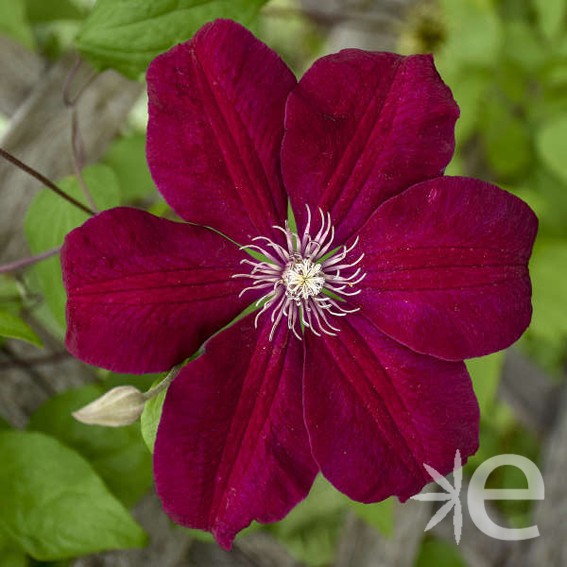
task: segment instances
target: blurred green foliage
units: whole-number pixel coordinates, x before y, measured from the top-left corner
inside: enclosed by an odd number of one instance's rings
[[[561,377],[566,359],[567,323],[567,0],[421,0],[409,11],[400,27],[401,52],[433,52],[439,72],[451,88],[462,112],[456,129],[457,153],[446,173],[479,177],[502,186],[526,200],[538,214],[541,227],[530,268],[533,282],[533,322],[519,346],[552,375]],[[0,567],[28,566],[28,554],[37,559],[56,559],[103,549],[142,544],[144,535],[124,510],[138,501],[151,485],[151,457],[145,444],[152,448],[164,396],[149,402],[140,424],[116,431],[75,423],[69,414],[117,383],[134,383],[147,389],[156,376],[143,378],[100,373],[100,383],[55,396],[33,414],[26,432],[15,432],[0,418],[0,449],[4,463],[0,473],[0,495],[9,504],[0,508]],[[78,48],[98,69],[113,68],[131,77],[141,77],[150,59],[173,44],[188,38],[203,22],[216,17],[233,17],[250,26],[300,74],[324,49],[323,29],[301,12],[291,0],[271,0],[260,20],[254,18],[266,0],[98,0],[93,10],[84,0],[0,0],[0,33],[52,58],[70,47]],[[319,567],[332,563],[345,514],[355,514],[389,538],[394,530],[394,501],[367,506],[351,502],[319,478],[308,498],[279,523],[264,527],[304,564]],[[98,209],[134,203],[164,215],[170,210],[157,198],[145,159],[145,133],[134,124],[117,138],[99,163],[82,172]],[[64,335],[64,293],[58,259],[54,257],[27,270],[24,282],[10,275],[0,276],[0,337],[16,338],[38,344],[39,339],[21,316],[23,310],[35,316],[57,336]],[[516,452],[537,461],[541,443],[516,423],[513,413],[496,398],[505,355],[501,353],[467,362],[482,411],[480,452],[464,468],[470,473],[483,460],[504,452]],[[65,235],[88,217],[46,190],[39,193],[29,208],[24,231],[32,253],[40,253],[62,244]],[[416,567],[465,565],[456,547],[427,536],[420,551]],[[73,501],[79,507],[71,512],[64,502],[49,526],[34,516],[33,508],[45,494],[68,486],[72,471]],[[501,509],[513,525],[525,525],[529,520],[529,502],[502,502]],[[517,470],[502,468],[489,479],[493,487],[518,486],[522,479]],[[79,181],[73,177],[59,181],[62,188],[86,204]],[[49,476],[29,473],[24,463],[39,470],[50,470]],[[52,533],[56,526],[66,526],[67,534]],[[25,510],[13,498],[22,496]],[[22,524],[22,513],[30,519]]]

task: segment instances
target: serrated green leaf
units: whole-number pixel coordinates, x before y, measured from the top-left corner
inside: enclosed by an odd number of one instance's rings
[[[231,18],[245,25],[252,21],[266,0],[98,0],[93,10],[86,20],[77,40],[78,49],[99,69],[113,68],[132,78],[136,78],[145,71],[150,61],[156,56],[176,44],[188,39],[206,22],[219,18]]]
[[[139,547],[146,543],[145,533],[116,499],[111,494],[87,462],[74,451],[66,447],[54,439],[40,433],[22,432],[0,432],[0,452],[2,459],[0,470],[0,531],[15,545],[19,546],[36,560],[58,560],[112,549]]]
[[[111,144],[108,151],[102,161],[112,168],[117,177],[120,189],[122,203],[131,203],[146,198],[156,192],[155,187],[145,158],[145,136],[141,134],[136,134],[131,136],[119,138]]]
[[[558,37],[561,31],[565,29],[565,21],[567,17],[567,2],[564,0],[532,0],[537,14],[539,27],[543,35],[549,40],[553,40]]]
[[[25,235],[31,252],[36,254],[61,245],[66,235],[89,218],[87,214],[72,205],[51,191],[44,189],[34,199],[28,209],[24,224]],[[65,298],[59,257],[54,257],[37,264],[30,269],[31,282],[36,284],[60,329],[65,329]],[[118,184],[116,177],[109,167],[101,165],[94,165],[84,169],[83,176],[88,187],[99,210],[107,209],[120,204]],[[61,188],[81,202],[87,204],[76,177],[69,177],[58,182]]]
[[[42,341],[29,326],[29,325],[18,316],[4,310],[0,310],[0,337],[16,339],[22,340],[38,346],[42,346]]]
[[[34,49],[34,38],[30,27],[29,27],[26,15],[26,7],[25,0],[0,0],[0,34],[9,36],[24,45],[30,49]]]
[[[161,417],[167,389],[165,389],[156,396],[146,402],[141,418],[141,430],[143,439],[151,454],[153,453],[157,431]],[[159,379],[154,383],[152,387],[157,385],[163,379]]]
[[[565,182],[567,182],[567,112],[551,120],[539,130],[536,140],[537,148],[540,158],[547,166],[552,171]]]
[[[115,429],[85,425],[75,420],[70,413],[89,403],[104,393],[104,389],[94,384],[77,389],[68,391],[50,399],[33,414],[29,420],[28,429],[42,432],[50,435],[81,454],[93,467],[116,497],[127,506],[133,505],[148,491],[152,483],[151,458],[143,442],[138,424]]]

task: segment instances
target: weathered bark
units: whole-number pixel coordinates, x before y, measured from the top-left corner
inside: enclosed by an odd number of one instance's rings
[[[41,58],[17,42],[7,37],[0,35],[0,113],[6,116],[11,117],[36,85],[41,77],[45,64]]]
[[[394,509],[395,525],[392,537],[384,536],[351,513],[347,515],[343,533],[339,543],[335,567],[375,567],[379,566],[390,567],[412,567],[422,539],[424,528],[430,516],[431,510],[430,504],[426,502],[409,501],[404,504],[396,503]]]

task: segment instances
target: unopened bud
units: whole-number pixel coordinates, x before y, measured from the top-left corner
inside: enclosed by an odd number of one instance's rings
[[[120,386],[112,389],[100,397],[72,414],[74,418],[83,423],[91,425],[98,425],[114,427],[118,427],[132,424],[141,416],[144,406],[146,400],[142,392],[132,386]]]

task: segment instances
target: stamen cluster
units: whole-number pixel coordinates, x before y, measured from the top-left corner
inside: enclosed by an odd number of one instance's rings
[[[301,340],[301,325],[320,337],[322,333],[334,336],[340,330],[331,323],[331,316],[342,317],[359,310],[343,308],[344,297],[357,295],[361,290],[351,289],[363,280],[365,275],[360,268],[353,269],[364,258],[363,253],[354,261],[347,261],[347,257],[358,243],[358,238],[348,247],[343,245],[332,250],[335,233],[329,213],[325,215],[320,208],[321,225],[315,236],[311,237],[311,213],[307,207],[308,218],[302,237],[291,230],[287,221],[284,227],[274,226],[285,235],[285,245],[281,245],[266,237],[257,237],[252,241],[262,241],[263,245],[251,244],[241,249],[258,253],[264,258],[255,260],[244,259],[241,263],[253,266],[249,274],[236,274],[232,277],[243,277],[253,280],[253,284],[242,291],[240,295],[250,290],[267,289],[267,293],[256,302],[256,306],[261,308],[255,318],[256,327],[261,315],[271,309],[272,328],[270,334],[271,341],[277,327],[285,316],[289,329]]]

